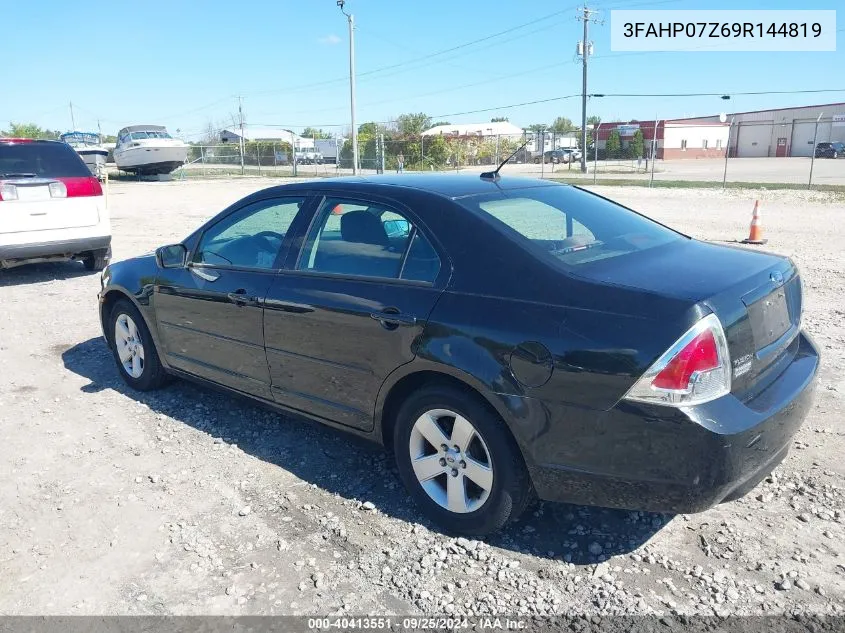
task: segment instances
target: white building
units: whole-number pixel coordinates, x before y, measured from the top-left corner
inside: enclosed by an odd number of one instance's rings
[[[810,157],[813,153],[817,122],[818,130],[815,143],[839,141],[845,143],[845,103],[828,104],[743,112],[728,114],[726,119],[729,123],[733,120],[734,124],[731,132],[730,155],[738,157],[778,157],[799,156]],[[701,121],[719,121],[719,115],[697,119]]]
[[[457,138],[480,137],[491,137],[510,138],[517,139],[523,137],[523,129],[507,121],[501,122],[489,122],[481,123],[441,125],[433,127],[423,132],[421,136],[444,136]]]
[[[299,150],[308,149],[314,149],[314,138],[302,137],[289,130],[283,129],[250,126],[244,125],[243,134],[244,141],[281,142],[292,143],[295,149]],[[220,137],[221,142],[226,143],[240,143],[241,131],[239,125],[221,130]]]

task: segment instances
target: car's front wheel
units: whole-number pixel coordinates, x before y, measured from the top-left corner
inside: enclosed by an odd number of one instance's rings
[[[400,476],[410,493],[424,513],[447,531],[482,536],[495,531],[519,516],[530,498],[531,488],[529,477],[517,445],[499,417],[473,395],[447,386],[438,385],[422,389],[411,396],[400,409],[394,431],[394,451]]]
[[[113,354],[121,377],[132,388],[143,391],[151,390],[161,387],[167,380],[167,375],[159,360],[151,335],[142,317],[136,307],[127,299],[119,299],[113,307],[110,318],[110,332]]]

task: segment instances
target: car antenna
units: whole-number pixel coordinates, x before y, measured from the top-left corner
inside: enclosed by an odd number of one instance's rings
[[[496,181],[500,178],[498,173],[505,164],[527,145],[529,141],[527,140],[503,161],[498,166],[495,171],[481,173],[480,177],[483,179]]]

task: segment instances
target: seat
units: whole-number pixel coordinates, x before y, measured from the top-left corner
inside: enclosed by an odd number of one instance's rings
[[[340,226],[342,239],[347,242],[370,244],[385,247],[389,246],[389,239],[382,223],[378,217],[366,211],[351,211],[341,216]]]

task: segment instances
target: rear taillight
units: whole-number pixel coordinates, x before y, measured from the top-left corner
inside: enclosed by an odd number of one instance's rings
[[[62,181],[57,181],[49,183],[49,189],[51,197],[56,198],[63,198],[67,197],[67,187]]]
[[[702,319],[691,328],[654,363],[626,394],[625,399],[674,406],[690,406],[710,401],[729,393],[731,388],[730,362],[727,344],[722,325],[714,313]]]
[[[7,200],[5,201],[18,200],[18,195],[17,188],[14,184],[0,182],[0,201]]]
[[[93,176],[88,177],[78,177],[58,178],[57,181],[63,184],[66,189],[66,197],[70,198],[74,197],[95,196],[102,195],[102,188],[98,179]]]

